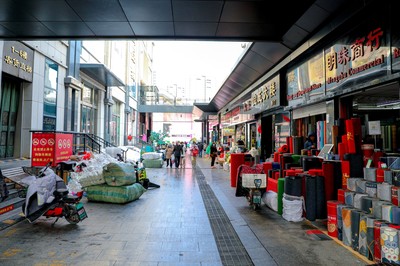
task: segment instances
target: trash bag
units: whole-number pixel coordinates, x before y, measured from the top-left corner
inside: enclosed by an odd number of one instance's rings
[[[304,199],[305,198],[301,197],[292,196],[284,194],[283,201],[283,212],[282,216],[285,220],[295,222],[299,222],[303,220],[303,213]]]

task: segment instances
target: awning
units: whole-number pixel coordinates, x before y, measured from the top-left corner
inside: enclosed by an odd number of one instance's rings
[[[88,76],[106,87],[119,86],[125,86],[125,84],[110,70],[103,64],[89,63],[81,63],[80,66],[80,71],[87,75]]]
[[[312,116],[320,114],[325,114],[326,112],[326,102],[322,102],[320,103],[319,103],[303,107],[296,109],[293,110],[293,119],[297,119],[305,117]]]
[[[212,102],[210,103],[194,103],[194,106],[198,108],[205,113],[215,113],[215,115],[218,111],[217,107]]]

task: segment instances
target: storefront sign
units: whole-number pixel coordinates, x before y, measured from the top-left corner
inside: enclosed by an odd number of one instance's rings
[[[4,42],[2,71],[11,75],[31,82],[33,79],[33,50],[29,48],[23,44],[19,42],[8,41]]]
[[[386,74],[387,68],[387,59],[389,51],[388,47],[386,45],[386,34],[383,28],[379,26],[365,28],[365,26],[362,28],[358,28],[349,34],[346,38],[336,41],[334,45],[326,49],[325,48],[326,76],[326,84],[327,92],[332,90],[339,86],[343,87],[346,84],[351,84],[350,81],[365,79],[370,79],[375,76],[381,74]]]
[[[68,160],[72,154],[73,138],[73,134],[51,133],[44,133],[41,132],[37,133],[32,133],[32,156],[31,158],[32,166],[45,166],[48,162],[52,161],[52,166],[56,166],[60,162]]]
[[[316,55],[308,60],[304,62],[300,65],[288,71],[287,78],[287,98],[289,106],[304,104],[312,100],[325,95],[325,82],[323,56],[322,52]]]
[[[400,71],[400,24],[395,22],[396,23],[392,23],[391,28],[392,35],[391,33],[391,38],[392,44],[391,42],[392,50],[391,56],[392,58],[392,70],[396,72]]]
[[[251,99],[243,103],[243,109],[244,113],[253,113],[251,114],[261,113],[261,112],[280,105],[280,93],[279,89],[280,87],[279,78],[279,74],[266,82],[258,88],[252,92]]]

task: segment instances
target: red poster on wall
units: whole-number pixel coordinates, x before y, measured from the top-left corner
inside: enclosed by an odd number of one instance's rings
[[[52,162],[52,166],[56,166],[58,163],[69,159],[72,153],[73,134],[51,133],[42,133],[40,132],[32,134],[32,153],[31,162],[32,166],[44,166],[50,161]]]

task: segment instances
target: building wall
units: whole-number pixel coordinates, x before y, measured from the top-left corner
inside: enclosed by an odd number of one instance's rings
[[[56,130],[63,130],[64,112],[64,86],[63,82],[66,75],[67,43],[60,41],[27,41],[23,43],[34,50],[33,80],[32,83],[28,82],[23,82],[22,87],[21,100],[18,125],[21,138],[20,147],[16,148],[15,155],[18,156],[31,158],[31,135],[30,130],[43,130],[43,115],[44,93],[44,84],[45,62],[47,58],[57,63],[58,65],[57,98],[57,109]]]

